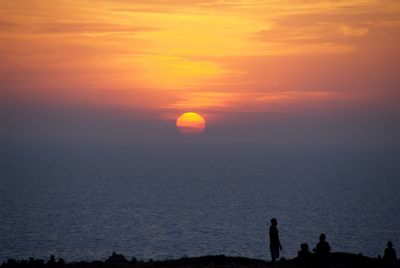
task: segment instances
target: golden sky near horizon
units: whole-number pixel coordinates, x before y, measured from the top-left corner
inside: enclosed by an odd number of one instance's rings
[[[1,93],[9,103],[18,101],[48,103],[60,102],[129,108],[140,110],[162,110],[162,116],[174,118],[183,111],[201,111],[205,114],[234,111],[304,110],[308,107],[326,107],[333,101],[367,102],[378,99],[383,102],[397,97],[400,35],[400,2],[396,0],[347,0],[343,1],[295,0],[136,0],[74,0],[1,0],[0,5],[0,71]]]

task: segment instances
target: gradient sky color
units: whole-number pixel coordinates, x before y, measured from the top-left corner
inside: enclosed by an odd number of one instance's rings
[[[177,117],[185,111],[196,111],[206,117],[208,125],[223,128],[222,132],[239,134],[241,130],[253,122],[253,130],[266,129],[258,137],[271,133],[289,132],[300,127],[307,128],[317,125],[322,129],[335,130],[356,124],[363,125],[355,133],[366,133],[380,128],[380,133],[371,140],[394,138],[398,133],[400,88],[400,2],[396,0],[352,0],[338,1],[316,0],[299,1],[271,0],[145,0],[97,0],[89,1],[33,0],[1,0],[0,5],[0,90],[4,126],[9,129],[7,136],[15,137],[16,133],[36,131],[41,124],[50,127],[55,121],[58,128],[69,124],[84,125],[82,117],[88,122],[97,121],[101,125],[105,118],[112,117],[105,126],[136,122],[134,129],[146,129],[142,125],[173,127]],[[49,109],[60,115],[55,119],[48,119]],[[283,121],[289,127],[280,127]],[[31,127],[21,127],[29,123]]]

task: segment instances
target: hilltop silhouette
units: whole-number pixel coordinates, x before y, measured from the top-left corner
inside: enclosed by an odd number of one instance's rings
[[[223,255],[197,257],[189,258],[187,257],[175,260],[169,260],[155,261],[151,260],[143,261],[139,261],[135,258],[129,260],[121,254],[113,253],[109,258],[104,261],[84,261],[67,263],[61,259],[56,260],[53,254],[48,261],[30,258],[27,260],[18,260],[11,259],[3,263],[0,267],[3,268],[242,268],[246,267],[255,268],[267,268],[271,267],[292,268],[321,268],[315,255],[309,252],[307,256],[307,262],[300,256],[293,259],[287,260],[283,258],[273,264],[270,262],[263,260],[240,257],[231,257]],[[382,259],[378,258],[372,258],[360,255],[348,253],[331,253],[329,267],[352,268],[383,268],[400,267],[400,263],[398,261],[388,264]],[[303,245],[301,250],[308,252],[308,248]]]

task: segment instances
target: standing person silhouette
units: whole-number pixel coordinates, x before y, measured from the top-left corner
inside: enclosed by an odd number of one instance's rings
[[[269,229],[270,246],[271,258],[272,259],[271,262],[273,263],[278,259],[280,254],[280,250],[282,250],[282,247],[279,239],[279,235],[277,227],[277,220],[274,218],[272,218],[271,221],[271,225]]]

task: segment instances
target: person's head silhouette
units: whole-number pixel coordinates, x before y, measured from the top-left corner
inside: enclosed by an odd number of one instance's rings
[[[301,246],[301,250],[304,251],[309,251],[309,247],[307,243],[302,243]]]
[[[272,218],[271,221],[271,223],[273,226],[277,226],[277,220],[274,218]]]
[[[388,241],[387,244],[388,248],[393,248],[393,243],[390,241]]]
[[[319,239],[321,242],[326,240],[326,237],[324,233],[322,233],[319,238]]]

